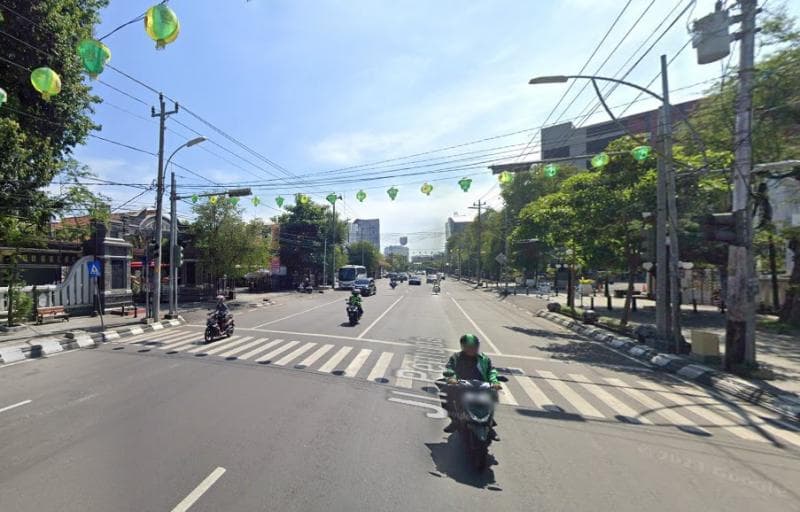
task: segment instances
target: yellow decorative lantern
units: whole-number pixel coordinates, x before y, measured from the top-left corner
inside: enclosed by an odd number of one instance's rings
[[[175,41],[180,31],[180,24],[176,14],[165,4],[159,4],[149,8],[146,12],[144,22],[146,31],[149,37],[155,41],[157,49],[163,49],[166,45]]]
[[[33,70],[30,77],[31,82],[35,89],[40,93],[45,101],[49,100],[51,96],[57,95],[61,90],[61,80],[59,75],[54,71],[48,67],[41,67]]]

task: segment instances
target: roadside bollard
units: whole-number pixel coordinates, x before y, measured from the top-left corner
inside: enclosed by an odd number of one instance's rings
[[[594,305],[594,296],[591,296],[590,299],[590,309],[594,310],[595,306]]]
[[[636,296],[633,296],[632,299],[632,311],[637,311],[637,303]]]

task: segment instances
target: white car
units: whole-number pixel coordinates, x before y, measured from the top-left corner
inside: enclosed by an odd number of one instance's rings
[[[413,275],[409,277],[408,282],[409,285],[420,285],[422,284],[422,280],[420,276],[416,275]]]

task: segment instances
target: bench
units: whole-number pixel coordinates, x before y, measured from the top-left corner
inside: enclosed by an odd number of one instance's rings
[[[36,312],[36,318],[38,324],[42,324],[46,318],[48,319],[55,318],[64,319],[69,322],[69,316],[66,312],[64,306],[52,306],[50,307],[37,307]]]

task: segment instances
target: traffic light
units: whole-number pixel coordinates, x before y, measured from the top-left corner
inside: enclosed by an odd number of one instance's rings
[[[176,267],[181,267],[184,261],[184,249],[181,245],[176,245],[175,250],[176,250],[175,257],[175,261]]]
[[[737,210],[737,212],[717,213],[709,214],[702,218],[701,223],[706,241],[714,241],[734,245],[743,245],[743,239],[744,223],[747,219],[746,214],[746,210]]]

